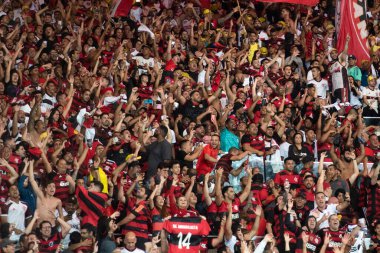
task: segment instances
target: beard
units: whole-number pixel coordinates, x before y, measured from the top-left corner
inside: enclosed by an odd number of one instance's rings
[[[344,157],[344,159],[346,162],[350,162],[354,159],[351,158],[348,158]]]

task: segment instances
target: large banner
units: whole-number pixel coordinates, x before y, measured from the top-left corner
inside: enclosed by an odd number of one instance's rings
[[[370,58],[369,49],[367,41],[368,33],[366,27],[366,15],[365,0],[341,0],[340,17],[340,23],[339,32],[337,48],[340,53],[344,48],[346,41],[347,36],[350,36],[350,38],[348,50],[348,54],[352,54],[356,56],[358,65],[360,65],[363,60],[369,60]]]
[[[135,1],[133,0],[117,0],[115,1],[114,2],[114,6],[112,10],[111,15],[113,17],[127,17]]]
[[[319,2],[319,0],[259,0],[257,1],[264,2],[279,2],[295,4],[305,5],[310,6],[314,6],[318,4]]]

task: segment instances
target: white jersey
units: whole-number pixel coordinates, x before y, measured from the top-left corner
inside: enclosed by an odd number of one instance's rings
[[[326,80],[322,78],[320,81],[316,81],[315,79],[312,79],[309,83],[313,84],[315,86],[316,90],[317,96],[323,98],[321,99],[325,99],[327,98],[327,94],[329,90],[329,86],[327,80]]]
[[[364,86],[362,95],[366,97],[368,102],[375,111],[378,112],[378,108],[379,104],[378,102],[378,98],[380,94],[380,90],[377,88],[373,89],[373,90],[368,87],[365,87]],[[367,106],[369,105],[364,105]]]

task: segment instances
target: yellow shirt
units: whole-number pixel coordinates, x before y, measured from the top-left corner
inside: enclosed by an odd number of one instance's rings
[[[255,43],[250,45],[248,57],[249,63],[251,63],[253,59],[255,53],[259,48],[259,47],[258,43]]]
[[[99,175],[99,180],[103,185],[103,190],[102,192],[106,194],[108,194],[108,180],[107,176],[102,168],[99,167],[98,171]],[[90,176],[89,179],[91,183],[94,179],[93,175],[90,172]]]

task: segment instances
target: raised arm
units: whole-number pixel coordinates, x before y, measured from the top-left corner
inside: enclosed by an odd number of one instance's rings
[[[39,215],[37,209],[34,213],[33,217],[29,224],[28,225],[25,230],[25,234],[28,235],[33,231],[34,226],[36,222],[39,218]]]
[[[191,182],[189,187],[188,188],[186,192],[185,197],[188,201],[189,203],[190,196],[194,187],[196,178],[196,176],[192,176],[191,178]]]
[[[353,158],[354,172],[349,178],[350,188],[353,184],[354,185],[355,182],[360,173],[359,171],[357,162],[355,158]],[[353,157],[355,157],[355,154],[353,154]]]
[[[39,199],[43,199],[44,198],[44,194],[43,193],[39,187],[36,181],[35,182],[34,173],[34,161],[32,160],[29,165],[29,180],[32,186],[33,190],[36,194]]]
[[[331,160],[332,158],[333,162],[339,162],[339,159],[336,154],[335,150],[335,146],[333,145],[331,145],[330,152]]]
[[[51,173],[53,170],[53,169],[49,161],[48,160],[44,151],[42,151],[41,155],[44,166],[45,169],[47,174]],[[62,146],[61,144],[62,150],[64,145],[64,142]]]
[[[215,194],[216,192],[215,201],[217,206],[220,206],[223,200],[223,198],[221,186],[221,181],[223,172],[223,168],[217,168],[215,176],[216,176],[215,183]]]
[[[229,241],[232,237],[233,236],[232,227],[232,204],[230,203],[228,203],[228,211],[226,223],[225,234],[225,240]]]
[[[58,217],[57,220],[61,227],[61,231],[63,239],[65,236],[66,238],[66,236],[69,232],[71,228],[71,225],[66,222],[65,220],[60,217]]]
[[[365,157],[365,148],[363,144],[360,144],[360,154],[356,159],[357,164],[360,164],[363,160]]]
[[[204,200],[207,206],[207,207],[211,205],[212,204],[212,200],[209,193],[208,185],[210,174],[211,173],[207,173],[206,175],[205,173],[203,188],[203,194]]]
[[[254,211],[256,216],[254,224],[252,228],[248,233],[244,235],[244,239],[248,241],[248,240],[252,240],[255,235],[256,237],[260,223],[260,221],[263,211],[262,212],[262,207],[258,205]]]
[[[239,197],[240,202],[243,203],[245,201],[249,194],[251,190],[251,185],[253,184],[249,183],[245,186],[245,187],[243,191]],[[248,178],[248,182],[251,182],[252,180],[252,168],[248,168],[246,171]]]

